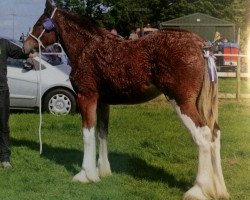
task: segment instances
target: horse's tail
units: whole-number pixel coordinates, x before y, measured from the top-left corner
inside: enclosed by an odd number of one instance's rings
[[[205,119],[206,123],[209,127],[212,132],[214,132],[218,127],[217,128],[218,116],[218,78],[216,83],[215,83],[211,81],[210,80],[208,71],[207,60],[205,60],[205,70],[203,83],[198,100],[197,105],[199,114]]]

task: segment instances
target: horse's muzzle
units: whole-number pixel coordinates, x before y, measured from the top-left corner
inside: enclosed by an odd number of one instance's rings
[[[23,53],[25,53],[27,55],[31,53],[34,53],[39,51],[39,48],[37,42],[32,40],[32,39],[27,38],[24,42],[23,45],[23,49],[22,47]]]
[[[31,54],[38,52],[39,52],[39,51],[38,47],[34,47],[28,48],[24,46],[23,46],[22,50],[24,54],[28,55],[28,54],[32,53]]]

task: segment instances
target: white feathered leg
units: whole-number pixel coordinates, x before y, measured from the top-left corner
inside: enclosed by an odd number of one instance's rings
[[[84,151],[83,162],[82,166],[82,170],[77,174],[73,177],[73,181],[79,181],[85,183],[93,182],[97,182],[100,181],[96,167],[96,148],[95,139],[94,128],[89,129],[83,128],[83,135]]]
[[[199,154],[198,157],[198,171],[196,179],[195,184],[190,190],[185,193],[184,198],[186,200],[194,200],[216,199],[216,192],[214,182],[214,177],[212,164],[211,159],[211,140],[210,138],[211,134],[210,129],[206,126],[201,128],[196,128],[197,130],[192,132],[192,135],[196,144],[197,144]]]
[[[222,170],[221,164],[220,147],[220,132],[218,129],[217,134],[217,136],[212,144],[212,161],[214,170],[215,180],[216,189],[218,198],[222,198],[227,199],[229,198],[229,195],[227,191],[223,175]]]
[[[211,139],[212,135],[210,130],[208,126],[198,127],[195,124],[191,118],[185,114],[182,113],[179,106],[173,101],[172,102],[172,103],[176,110],[178,114],[187,128],[188,128],[191,133],[192,137],[198,148],[198,171],[195,183],[193,187],[185,193],[183,199],[186,200],[201,200],[216,199],[216,193],[214,183],[212,162],[211,159]]]
[[[103,140],[100,136],[99,138],[100,144],[99,149],[99,153],[98,166],[99,176],[101,177],[110,176],[112,174],[111,171],[110,164],[108,159],[107,142],[106,138],[104,139]]]
[[[111,174],[110,164],[108,158],[108,154],[107,141],[108,133],[109,113],[109,105],[101,104],[102,105],[98,105],[97,112],[97,130],[100,144],[99,147],[99,154],[98,165],[99,176],[101,177],[110,176]]]

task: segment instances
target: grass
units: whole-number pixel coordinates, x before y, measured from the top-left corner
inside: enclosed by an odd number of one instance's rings
[[[224,93],[236,93],[237,89],[237,79],[235,78],[220,78],[219,81],[219,92]],[[242,78],[240,82],[240,93],[243,94],[250,94],[250,81],[247,79]]]
[[[63,116],[59,117],[47,114],[43,114],[43,154],[39,156],[38,129],[39,117],[37,113],[12,113],[10,119],[12,147],[12,161],[14,169],[10,171],[0,170],[0,200],[7,200],[108,200],[180,200],[184,192],[191,187],[197,173],[197,150],[188,132],[180,122],[173,108],[161,98],[150,103],[134,106],[115,106],[111,108],[109,143],[109,157],[113,174],[109,177],[103,178],[101,182],[94,184],[73,183],[71,179],[80,169],[82,158],[81,121],[79,115]],[[250,101],[243,101],[239,103],[232,100],[220,100],[220,124],[222,131],[222,161],[226,183],[233,200],[250,200],[250,170],[250,142]]]

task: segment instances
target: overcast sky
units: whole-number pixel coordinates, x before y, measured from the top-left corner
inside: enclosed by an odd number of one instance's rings
[[[19,38],[22,33],[26,34],[29,30],[34,24],[44,11],[45,5],[46,0],[0,0],[0,36],[7,36],[12,38],[19,39]]]

